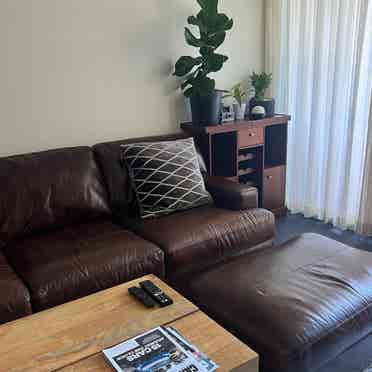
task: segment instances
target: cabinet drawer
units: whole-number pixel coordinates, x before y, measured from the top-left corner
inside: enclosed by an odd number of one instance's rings
[[[271,210],[276,210],[281,209],[285,207],[285,198],[286,166],[279,166],[264,170],[263,189],[263,208]]]
[[[240,130],[238,133],[238,144],[239,148],[242,148],[252,146],[259,145],[264,143],[264,135],[263,128],[251,128],[253,129],[248,129]]]

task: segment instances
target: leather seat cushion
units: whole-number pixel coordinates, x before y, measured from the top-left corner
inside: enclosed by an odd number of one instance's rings
[[[10,261],[30,289],[33,306],[35,310],[40,310],[55,306],[125,282],[137,277],[152,273],[162,277],[164,270],[164,263],[163,252],[157,247],[132,233],[114,225],[107,221],[95,221],[88,223],[74,226],[62,230],[25,239],[14,244],[6,252]]]
[[[243,211],[235,211],[217,208],[212,205],[209,205],[150,220],[146,220],[134,226],[136,233],[158,245],[165,253],[167,277],[173,277],[187,271],[236,253],[244,247],[246,249],[257,245],[273,238],[275,231],[275,221],[272,212],[260,209],[254,209]]]
[[[30,295],[26,287],[10,266],[3,254],[0,251],[0,323],[5,323],[30,314],[32,313],[30,299]]]
[[[260,354],[262,371],[307,371],[314,370],[372,332],[372,254],[349,247],[324,237],[312,234],[306,234],[291,241],[279,248],[270,248],[247,254],[202,273],[186,284],[188,295],[202,308],[217,320],[239,336]]]

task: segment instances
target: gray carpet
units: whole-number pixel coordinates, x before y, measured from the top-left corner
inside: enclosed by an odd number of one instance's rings
[[[287,215],[289,216],[277,219],[277,232],[276,243],[280,244],[302,233],[310,232],[320,234],[354,247],[360,249],[372,252],[372,238],[367,238],[356,234],[351,231],[343,231],[332,226],[313,219],[307,219],[300,215]],[[341,355],[335,360],[331,361],[317,372],[372,372],[372,336],[368,336],[357,344],[352,347]]]

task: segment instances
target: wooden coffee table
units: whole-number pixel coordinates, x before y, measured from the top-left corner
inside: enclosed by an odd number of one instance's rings
[[[80,371],[87,372],[112,371],[101,353],[102,349],[112,346],[157,326],[170,325],[176,328],[184,337],[203,351],[220,366],[219,371],[236,371],[258,372],[258,355],[203,313],[194,305],[155,276],[150,275],[98,293],[0,326],[0,371],[12,372],[21,371],[61,371],[65,372]],[[129,295],[126,289],[146,279],[153,281],[174,299],[174,305],[164,308],[147,309]]]

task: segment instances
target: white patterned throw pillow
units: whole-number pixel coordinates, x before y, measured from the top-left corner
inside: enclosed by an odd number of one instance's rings
[[[206,190],[203,178],[200,169],[196,150],[193,139],[189,138],[184,140],[144,143],[134,143],[121,146],[123,159],[127,167],[135,189],[140,207],[141,217],[144,218],[157,217],[169,214],[179,210],[183,210],[196,207],[210,203],[212,199],[210,195]]]

